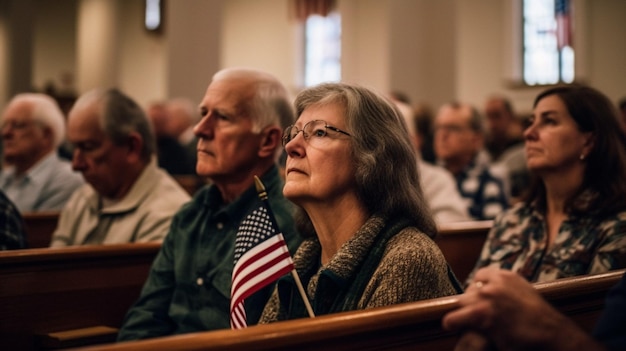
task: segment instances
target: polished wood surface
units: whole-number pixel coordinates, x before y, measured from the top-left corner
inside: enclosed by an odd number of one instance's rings
[[[151,265],[160,247],[160,243],[81,246],[53,249],[46,248],[9,251],[0,252],[0,349],[13,350],[32,350],[38,348],[35,335],[96,326],[120,327],[126,311],[138,297]]]
[[[471,221],[467,222],[446,223],[440,226],[435,241],[441,249],[449,264],[459,281],[463,284],[469,274],[473,269],[478,259],[488,233],[493,225],[493,221]]]
[[[25,229],[28,248],[42,248],[49,247],[53,233],[57,225],[59,216],[59,212],[31,212],[22,214]]]
[[[205,350],[209,351],[224,350],[240,351],[265,350],[419,350],[423,351],[436,350],[452,350],[458,338],[457,334],[444,331],[441,327],[441,319],[445,313],[456,307],[457,296],[436,299],[359,311],[355,311],[317,317],[312,319],[303,319],[250,327],[242,330],[223,330],[157,338],[148,340],[95,346],[80,349],[92,351],[114,351]],[[604,307],[604,301],[607,291],[620,280],[625,271],[621,270],[598,275],[569,278],[549,283],[537,284],[536,288],[552,304],[588,331],[596,320]]]

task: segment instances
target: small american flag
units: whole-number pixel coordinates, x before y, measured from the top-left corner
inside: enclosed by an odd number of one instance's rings
[[[294,267],[293,262],[282,234],[278,231],[270,211],[263,202],[259,207],[253,210],[240,224],[235,243],[234,266],[232,280],[230,312],[232,329],[240,329],[247,327],[246,314],[244,304],[244,300],[251,295],[291,271]]]

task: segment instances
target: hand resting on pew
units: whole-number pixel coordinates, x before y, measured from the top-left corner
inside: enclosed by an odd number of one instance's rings
[[[555,309],[522,277],[514,272],[492,268],[484,268],[477,271],[473,281],[459,298],[459,308],[446,314],[442,321],[444,329],[465,332],[457,344],[455,350],[525,350],[529,349],[562,350],[604,350],[606,345],[611,349],[624,349],[625,335],[626,330],[606,329],[606,325],[624,327],[624,313],[623,308],[626,302],[626,275],[609,294],[605,311],[599,320],[593,337],[582,330],[578,325]],[[622,319],[621,323],[615,322],[616,318]],[[614,303],[622,307],[616,309]]]

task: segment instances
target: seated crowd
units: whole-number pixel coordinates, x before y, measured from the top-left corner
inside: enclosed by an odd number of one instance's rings
[[[80,96],[65,119],[53,99],[41,94],[19,94],[12,99],[0,117],[3,159],[0,175],[0,250],[26,249],[23,214],[38,211],[59,211],[58,223],[49,247],[161,241],[161,245],[139,297],[128,311],[118,334],[119,342],[232,327],[233,265],[241,222],[260,206],[255,177],[264,184],[271,214],[293,259],[294,274],[270,279],[244,297],[243,320],[250,325],[377,307],[460,294],[459,307],[443,319],[444,328],[463,332],[458,350],[513,349],[510,342],[557,349],[573,343],[593,349],[623,347],[625,330],[616,330],[609,321],[624,321],[625,282],[608,297],[616,310],[605,313],[593,337],[585,334],[552,309],[533,290],[532,283],[626,268],[626,144],[621,121],[613,104],[600,92],[587,86],[565,86],[545,90],[536,97],[528,125],[524,130],[506,98],[492,95],[485,105],[485,117],[472,105],[456,101],[442,105],[432,119],[433,131],[423,131],[412,106],[357,85],[330,82],[302,90],[292,103],[284,85],[269,73],[247,68],[228,68],[215,73],[199,106],[199,119],[186,99],[155,103],[144,109],[118,89],[93,90]],[[473,272],[461,285],[434,239],[441,224],[474,220],[494,220]],[[190,197],[172,175],[195,174],[208,183]],[[431,132],[436,165],[422,159],[423,134]],[[559,323],[574,337],[540,335],[540,328],[548,329]],[[56,151],[65,142],[72,146],[71,162],[60,159]]]

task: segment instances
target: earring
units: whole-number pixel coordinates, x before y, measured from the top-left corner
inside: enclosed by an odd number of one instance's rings
[[[586,156],[583,154],[582,153],[579,157],[580,160],[583,161],[584,161]]]

